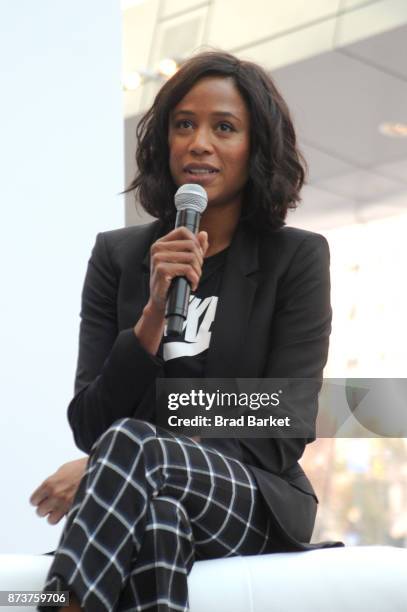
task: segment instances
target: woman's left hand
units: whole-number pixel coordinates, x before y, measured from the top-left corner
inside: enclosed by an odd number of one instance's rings
[[[80,482],[85,472],[88,459],[88,457],[84,457],[64,464],[53,474],[46,479],[33,493],[30,498],[30,503],[37,507],[37,514],[42,517],[49,515],[47,520],[51,524],[57,524],[61,519],[70,509]]]

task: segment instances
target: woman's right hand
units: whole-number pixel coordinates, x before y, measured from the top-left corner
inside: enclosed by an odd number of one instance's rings
[[[185,227],[178,227],[153,243],[150,250],[151,259],[150,282],[150,305],[156,310],[164,314],[169,288],[173,279],[178,276],[186,277],[189,281],[194,292],[199,283],[202,272],[203,260],[208,247],[208,236],[206,231],[202,231],[195,235]]]
[[[152,355],[156,355],[164,332],[165,320],[165,312],[168,290],[171,284],[172,279],[178,276],[184,276],[190,281],[193,291],[198,286],[202,271],[203,258],[208,248],[208,232],[202,231],[195,235],[185,227],[180,227],[173,230],[152,244],[150,251],[151,258],[150,285],[150,296],[141,316],[134,328],[134,333],[145,350]]]

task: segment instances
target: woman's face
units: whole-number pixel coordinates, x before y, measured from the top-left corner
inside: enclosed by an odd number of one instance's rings
[[[203,186],[208,194],[208,205],[241,205],[243,189],[248,179],[248,172],[250,149],[250,118],[248,108],[231,78],[219,77],[204,77],[196,83],[170,113],[169,124],[169,162],[172,178],[178,187],[187,183],[197,183]]]

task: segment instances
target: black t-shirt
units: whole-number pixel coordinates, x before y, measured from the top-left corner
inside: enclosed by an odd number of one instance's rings
[[[182,335],[176,338],[168,337],[164,331],[163,340],[158,353],[164,361],[164,367],[166,378],[203,378],[205,365],[211,338],[216,312],[222,279],[228,248],[204,260],[200,282],[195,293],[191,293],[189,304],[187,320],[185,321]],[[232,438],[202,438],[200,439],[206,445],[221,452],[227,456],[243,461],[245,460],[244,452],[236,439]]]

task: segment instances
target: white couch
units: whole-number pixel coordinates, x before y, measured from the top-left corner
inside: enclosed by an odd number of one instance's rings
[[[271,554],[258,556],[237,557],[196,562],[189,577],[190,612],[407,612],[407,549],[384,546],[366,546],[325,549],[304,552]],[[0,590],[41,590],[49,567],[52,560],[52,556],[18,555],[0,555]],[[13,607],[13,612],[32,611],[34,607]],[[12,608],[0,606],[0,610],[9,610]]]

